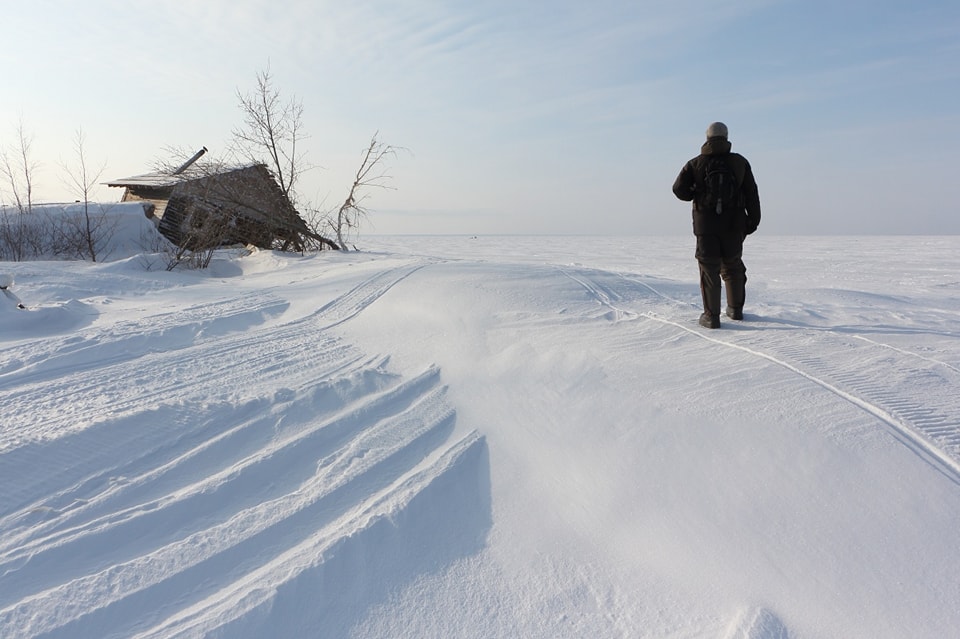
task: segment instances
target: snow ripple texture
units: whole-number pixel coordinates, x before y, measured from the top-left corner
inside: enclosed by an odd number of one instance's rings
[[[564,268],[561,272],[585,289],[602,310],[602,317],[614,321],[643,319],[657,321],[726,348],[733,349],[776,364],[833,393],[879,419],[899,441],[960,485],[960,408],[957,404],[957,394],[948,391],[960,385],[960,368],[935,355],[903,349],[884,341],[884,337],[910,333],[910,329],[879,327],[875,336],[864,335],[862,328],[821,327],[801,322],[789,324],[793,340],[787,341],[771,336],[780,327],[760,316],[748,314],[746,322],[724,321],[725,331],[712,334],[671,319],[672,309],[667,314],[629,309],[652,293],[674,308],[689,308],[691,304],[632,277],[581,269]]]
[[[389,372],[385,358],[367,357],[323,330],[353,315],[412,271],[401,267],[375,275],[312,314],[284,323],[270,324],[287,306],[266,294],[208,304],[34,345],[13,349],[0,379],[0,402],[9,416],[0,430],[0,627],[10,637],[73,637],[266,636],[279,618],[286,629],[301,627],[305,636],[320,627],[337,637],[374,602],[386,597],[385,585],[477,551],[489,526],[489,488],[485,441],[476,432],[458,433],[439,370],[434,366],[407,380]],[[155,353],[150,344],[162,334],[166,349]]]

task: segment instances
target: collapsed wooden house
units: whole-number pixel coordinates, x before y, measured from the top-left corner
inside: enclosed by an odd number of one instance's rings
[[[310,230],[267,167],[263,164],[229,167],[196,163],[206,151],[204,147],[183,165],[168,172],[155,172],[112,181],[106,185],[125,188],[121,201],[141,201],[153,206],[144,206],[148,216],[155,220],[161,233],[176,245],[194,250],[234,244],[246,244],[268,249],[304,251],[309,238],[323,240]]]

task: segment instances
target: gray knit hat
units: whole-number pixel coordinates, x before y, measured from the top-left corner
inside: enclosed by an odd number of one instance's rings
[[[723,122],[713,122],[707,127],[706,134],[707,139],[715,137],[728,138],[728,128]]]

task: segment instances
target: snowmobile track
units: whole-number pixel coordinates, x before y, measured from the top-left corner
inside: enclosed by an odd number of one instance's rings
[[[375,274],[346,293],[320,308],[317,312],[316,316],[325,329],[334,327],[356,316],[395,286],[429,264],[437,261],[421,259],[415,263],[391,269]]]
[[[26,443],[25,431],[32,437],[54,438],[76,428],[147,406],[162,407],[168,395],[184,395],[199,404],[216,400],[209,383],[219,380],[214,388],[270,387],[271,381],[282,379],[289,385],[290,371],[300,371],[303,383],[331,373],[350,359],[347,347],[325,334],[326,330],[355,316],[398,283],[425,265],[421,262],[379,272],[348,292],[322,305],[314,314],[257,331],[229,332],[198,340],[199,326],[209,326],[226,305],[240,309],[237,302],[196,306],[182,325],[165,324],[159,331],[178,331],[186,335],[180,348],[157,353],[152,351],[148,317],[138,327],[148,331],[145,338],[135,337],[137,327],[123,327],[114,336],[112,327],[95,337],[85,339],[80,353],[50,355],[58,362],[49,366],[36,361],[27,369],[0,376],[0,403],[13,418],[0,423],[0,452]],[[258,363],[253,369],[235,366],[238,359]],[[276,302],[264,297],[264,308],[276,309]],[[176,316],[164,313],[161,322],[173,322]]]
[[[928,388],[960,387],[960,370],[942,361],[852,334],[848,329],[837,331],[821,328],[796,328],[787,342],[780,336],[771,337],[761,324],[753,324],[756,330],[734,332],[728,338],[722,331],[713,335],[648,311],[636,311],[621,307],[630,296],[593,280],[598,275],[581,270],[574,274],[561,268],[562,273],[583,287],[599,304],[610,309],[608,315],[617,319],[639,317],[670,325],[702,339],[765,359],[804,377],[878,418],[900,442],[928,461],[956,483],[960,484],[960,406],[956,394],[923,393]],[[689,305],[665,295],[647,285],[649,291],[665,300],[684,306]],[[629,281],[632,287],[643,282],[609,273],[616,280]],[[828,360],[808,353],[838,353]],[[811,339],[817,343],[816,349],[806,345]],[[831,341],[829,349],[822,345]]]
[[[901,393],[916,393],[916,391],[902,388],[894,392],[887,383],[854,371],[839,371],[842,362],[851,360],[849,351],[829,362],[807,355],[802,347],[786,345],[780,340],[766,340],[762,343],[747,345],[708,335],[676,322],[648,313],[643,316],[665,324],[672,325],[700,338],[765,359],[798,374],[876,417],[886,426],[895,438],[960,486],[960,452],[956,445],[960,435],[960,423],[946,414],[906,397]],[[823,330],[805,331],[821,341],[832,334]],[[839,346],[834,352],[841,353]]]
[[[198,622],[190,609],[223,607],[226,612],[202,622],[217,626],[247,614],[247,605],[271,605],[289,583],[339,561],[330,549],[383,545],[381,541],[364,541],[373,526],[395,527],[387,554],[402,558],[418,551],[430,531],[403,531],[400,522],[416,529],[418,516],[403,514],[416,503],[455,529],[457,509],[474,508],[484,440],[475,432],[454,438],[455,415],[437,367],[406,380],[386,369],[387,357],[365,355],[326,331],[360,313],[425,263],[421,262],[383,270],[309,314],[282,323],[283,304],[265,294],[252,303],[249,296],[194,307],[182,313],[163,313],[120,325],[93,327],[83,337],[54,340],[58,348],[33,349],[22,343],[21,365],[0,376],[0,401],[15,418],[0,425],[0,559],[0,627],[18,636],[101,636],[106,631],[128,637],[140,631],[165,636]],[[185,335],[170,351],[152,352],[149,338],[172,332]],[[468,497],[469,507],[447,501],[458,493]],[[282,321],[249,330],[268,316]],[[437,490],[440,495],[417,500],[421,492]],[[376,579],[363,579],[361,587],[375,587]]]

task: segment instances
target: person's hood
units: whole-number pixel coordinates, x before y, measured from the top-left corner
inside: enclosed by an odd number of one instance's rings
[[[732,146],[728,139],[719,137],[708,138],[701,148],[701,154],[706,155],[722,154],[729,153],[731,150]]]

